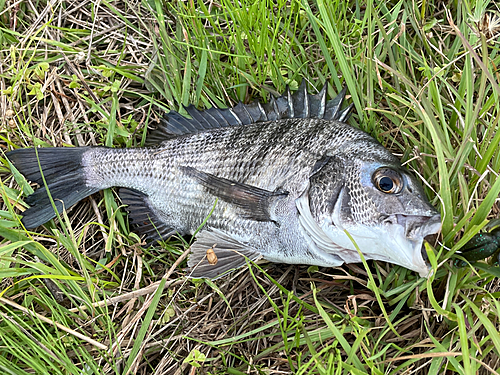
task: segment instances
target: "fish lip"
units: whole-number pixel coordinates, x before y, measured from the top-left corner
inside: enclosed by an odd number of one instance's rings
[[[437,213],[432,216],[413,216],[397,215],[400,221],[399,225],[404,225],[406,236],[410,242],[414,244],[412,254],[412,258],[411,263],[417,267],[412,269],[419,273],[420,276],[425,278],[429,277],[431,270],[430,265],[428,261],[427,254],[424,243],[432,236],[438,234],[440,231],[442,226],[440,213]]]
[[[429,212],[429,215],[416,215],[396,214],[388,215],[380,219],[383,225],[399,225],[404,228],[406,237],[411,240],[418,240],[427,236],[438,233],[441,227],[441,215],[436,212]]]
[[[412,215],[396,214],[397,223],[405,228],[406,237],[412,240],[417,239],[424,238],[430,235],[438,233],[441,228],[441,215],[437,213],[431,216]]]

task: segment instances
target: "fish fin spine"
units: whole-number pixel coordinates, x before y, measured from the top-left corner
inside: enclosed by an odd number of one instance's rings
[[[146,139],[146,146],[152,146],[157,145],[164,141],[184,135],[194,134],[217,128],[247,125],[260,122],[274,121],[282,119],[301,118],[315,118],[335,121],[346,122],[352,110],[352,105],[342,109],[346,93],[345,86],[334,99],[326,101],[327,83],[316,95],[307,94],[306,80],[304,79],[296,92],[292,94],[288,87],[282,96],[276,98],[272,97],[268,103],[262,104],[257,101],[247,104],[239,103],[231,108],[220,109],[215,107],[205,110],[199,110],[193,105],[184,107],[191,118],[187,118],[175,111],[168,112],[157,127]]]

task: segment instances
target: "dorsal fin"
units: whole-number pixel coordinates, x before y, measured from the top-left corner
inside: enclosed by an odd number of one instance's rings
[[[288,87],[283,95],[277,98],[271,97],[269,103],[263,104],[256,101],[249,104],[238,103],[235,107],[223,109],[213,107],[206,110],[198,110],[192,105],[185,108],[191,118],[184,117],[175,111],[171,111],[165,115],[160,124],[146,139],[146,146],[157,145],[163,141],[183,135],[194,134],[211,129],[232,126],[246,125],[259,122],[273,121],[281,119],[294,118],[316,118],[344,122],[348,119],[352,109],[352,105],[344,109],[341,109],[346,93],[346,87],[341,91],[338,96],[328,102],[326,99],[327,85],[326,83],[317,95],[307,94],[306,80],[303,80],[297,91],[292,95]]]

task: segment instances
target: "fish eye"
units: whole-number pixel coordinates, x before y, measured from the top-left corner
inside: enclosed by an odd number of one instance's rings
[[[402,177],[398,171],[388,168],[383,167],[376,170],[372,177],[372,180],[376,188],[384,193],[389,194],[397,194],[402,190],[403,186],[403,181]]]

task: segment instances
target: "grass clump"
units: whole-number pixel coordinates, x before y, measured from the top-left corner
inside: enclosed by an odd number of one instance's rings
[[[426,281],[406,269],[381,262],[368,262],[369,269],[353,264],[337,269],[282,265],[251,266],[215,282],[183,279],[182,262],[186,254],[182,241],[170,241],[162,247],[144,248],[129,226],[112,190],[91,197],[35,232],[19,227],[18,215],[26,206],[22,199],[33,190],[1,154],[0,261],[0,369],[5,373],[95,374],[124,373],[159,374],[208,373],[385,374],[500,373],[498,266],[484,262],[457,268],[452,260],[463,245],[499,213],[500,171],[499,134],[499,10],[493,1],[423,2],[266,1],[170,2],[151,0],[140,3],[127,1],[82,2],[76,7],[64,2],[0,3],[0,146],[4,152],[16,147],[106,145],[112,147],[142,146],[148,130],[165,108],[184,112],[183,105],[222,106],[259,99],[264,101],[306,79],[312,92],[328,82],[330,97],[346,85],[355,110],[350,122],[373,135],[408,164],[424,181],[426,192],[443,214],[442,241],[427,251],[435,273]]]

